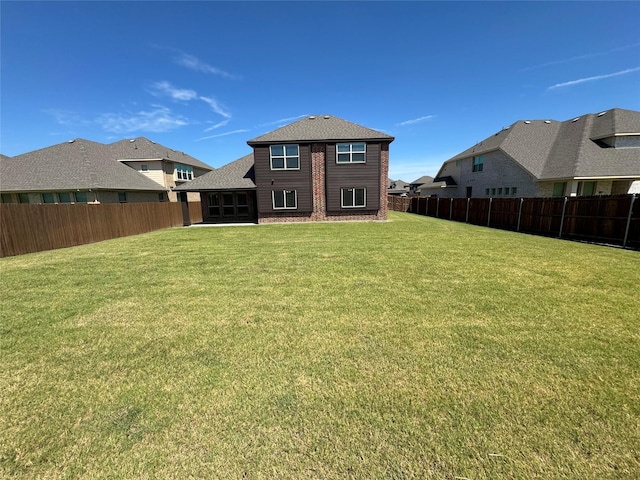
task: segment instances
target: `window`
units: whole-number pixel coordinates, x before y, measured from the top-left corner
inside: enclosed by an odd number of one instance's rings
[[[457,166],[455,167],[460,167],[462,163],[462,160],[456,160],[455,165]]]
[[[237,216],[241,217],[245,217],[249,215],[248,195],[245,193],[236,193],[237,203]]]
[[[491,195],[495,195],[496,193],[496,188],[491,188]]]
[[[2,194],[1,195],[1,199],[2,203],[12,203],[12,195],[10,194],[4,193]]]
[[[19,193],[18,195],[19,203],[27,204],[30,203],[29,196],[29,194],[25,193]]]
[[[566,182],[557,182],[553,184],[553,196],[556,197],[564,196],[565,194],[566,186]]]
[[[346,188],[341,190],[341,204],[342,208],[360,208],[366,206],[366,188]]]
[[[270,145],[270,155],[271,169],[275,170],[286,169],[300,169],[299,158],[299,145]]]
[[[176,165],[176,169],[177,179],[180,180],[192,180],[193,178],[193,171],[192,167],[184,165],[178,164]]]
[[[579,195],[584,196],[594,196],[596,192],[596,186],[597,182],[593,181],[588,181],[584,182],[580,182],[579,189]]]
[[[126,203],[127,201],[127,196],[126,192],[118,192],[118,201],[121,203]]]
[[[337,146],[337,152],[336,163],[365,163],[366,145],[365,143],[339,143]]]
[[[498,191],[497,193],[498,195],[502,195],[503,188],[502,190],[501,186],[499,189],[498,187]]]
[[[219,217],[221,213],[220,202],[218,193],[208,193],[208,202],[209,216],[214,217]]]
[[[158,201],[160,202],[164,202],[165,200],[165,194],[164,192],[160,192],[159,194],[158,192]]]
[[[76,192],[75,196],[76,198],[76,203],[87,203],[87,192]]]
[[[43,193],[42,195],[42,199],[43,203],[49,204],[56,203],[55,200],[55,194],[53,193]]]
[[[146,172],[148,171],[148,165],[146,164],[141,164],[141,171]]]
[[[73,201],[73,196],[72,192],[59,192],[58,194],[59,202],[62,203],[72,203]]]
[[[487,188],[485,190],[485,195],[489,196],[490,194],[490,190],[491,189]]]
[[[480,156],[474,156],[473,159],[473,164],[472,171],[475,172],[479,172],[483,171],[483,168],[484,158],[481,154]]]
[[[295,190],[279,190],[277,191],[273,191],[272,193],[273,209],[297,209],[297,195]]]
[[[511,187],[511,193],[512,195],[516,195],[517,193],[517,187]]]

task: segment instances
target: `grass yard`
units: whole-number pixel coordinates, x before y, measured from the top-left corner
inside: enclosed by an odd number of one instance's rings
[[[640,253],[524,235],[391,211],[389,222],[172,229],[84,246],[0,260],[0,478],[56,478],[387,479],[636,479],[640,477]]]

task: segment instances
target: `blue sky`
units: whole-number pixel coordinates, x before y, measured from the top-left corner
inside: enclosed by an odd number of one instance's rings
[[[640,110],[640,2],[81,2],[1,2],[0,153],[12,156],[79,137],[105,143],[143,136],[219,167],[250,152],[246,141],[309,114],[331,114],[394,136],[390,154],[390,178],[411,181],[423,175],[435,175],[444,161],[519,119],[566,119],[615,107]]]

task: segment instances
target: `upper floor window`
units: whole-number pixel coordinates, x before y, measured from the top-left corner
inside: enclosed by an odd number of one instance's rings
[[[43,203],[56,203],[55,193],[42,193],[42,199]]]
[[[366,145],[365,143],[338,143],[337,146],[337,152],[336,163],[365,163]]]
[[[30,203],[29,193],[19,193],[18,195],[19,203],[27,204]]]
[[[300,169],[299,154],[299,145],[270,145],[270,157],[271,169],[275,170],[278,169]]]
[[[127,201],[127,196],[126,192],[118,192],[118,201],[121,203],[126,203]]]
[[[59,202],[62,203],[72,203],[74,200],[73,196],[73,192],[59,192],[58,194]]]
[[[12,195],[7,193],[3,193],[2,195],[1,193],[1,199],[2,203],[12,203],[13,199],[12,200]]]
[[[141,164],[141,171],[146,172],[148,171],[148,165],[146,164]]]
[[[472,171],[475,172],[479,172],[483,171],[484,158],[481,154],[480,156],[474,156],[473,159],[473,164]]]
[[[177,163],[176,168],[177,180],[192,180],[193,178],[193,170],[191,166],[182,165]]]

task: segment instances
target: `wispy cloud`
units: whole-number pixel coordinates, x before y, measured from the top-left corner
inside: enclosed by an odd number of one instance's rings
[[[235,134],[247,132],[250,131],[247,129],[240,129],[232,131],[214,135],[202,137],[196,140],[197,141],[198,141],[215,138]]]
[[[215,112],[228,119],[231,118],[231,114],[230,114],[218,103],[216,99],[208,97],[200,96],[198,98],[208,104],[214,111]]]
[[[139,131],[154,132],[154,133],[165,132],[187,125],[189,122],[185,117],[172,113],[170,109],[157,105],[152,105],[153,109],[149,111],[141,111],[133,113],[122,114],[118,113],[107,113],[102,115],[96,119],[96,123],[100,124],[105,131],[123,134]]]
[[[575,80],[570,81],[556,84],[549,87],[548,86],[548,90],[576,85],[578,84],[595,81],[628,74],[633,72],[640,71],[640,67],[639,67],[629,69],[609,74],[600,75],[591,77],[582,78]]]
[[[227,119],[231,119],[231,115],[215,98],[199,95],[195,90],[178,88],[174,86],[168,81],[159,81],[159,82],[152,83],[150,93],[157,97],[168,97],[175,101],[182,101],[186,102],[195,100],[199,100],[204,102],[216,113]]]
[[[204,130],[204,132],[206,132],[214,130],[227,125],[228,124],[230,120],[227,119],[211,126]]]
[[[626,45],[619,47],[606,51],[589,53],[568,58],[553,61],[544,63],[543,64],[526,67],[518,71],[522,72],[558,65],[580,60],[584,60],[594,58],[600,56],[609,55],[616,52],[638,47],[640,46],[640,43],[636,43],[634,44]]]
[[[429,115],[427,116],[423,116],[418,118],[405,121],[399,123],[398,125],[401,126],[405,126],[415,124],[424,121],[434,118],[434,116],[433,115]]]
[[[195,71],[216,75],[231,79],[237,79],[241,77],[230,73],[209,64],[201,60],[195,56],[179,50],[174,49],[175,54],[173,60],[176,64]]]
[[[162,81],[152,84],[152,89],[150,93],[155,96],[167,96],[175,100],[182,101],[189,101],[198,98],[197,94],[194,90],[188,89],[180,89],[173,86],[170,82],[166,81]]]
[[[47,109],[42,111],[47,114],[52,116],[56,122],[60,125],[75,127],[82,126],[90,125],[92,123],[90,120],[84,119],[81,115],[76,112],[67,110],[59,109]]]
[[[286,122],[289,122],[297,120],[304,117],[305,117],[309,116],[305,114],[301,115],[285,118],[274,121],[269,122],[258,125],[258,127],[270,126],[271,125],[282,124]]]

